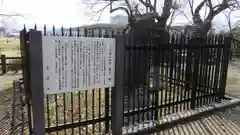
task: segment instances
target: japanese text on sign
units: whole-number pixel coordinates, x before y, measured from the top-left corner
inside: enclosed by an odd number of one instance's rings
[[[79,90],[83,90],[97,88],[111,87],[114,86],[115,60],[115,40],[111,38],[91,38],[73,37],[43,36],[42,42],[43,58],[43,64],[44,94],[50,94],[68,92]]]

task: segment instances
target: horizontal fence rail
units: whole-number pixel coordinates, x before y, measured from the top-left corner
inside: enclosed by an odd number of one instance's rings
[[[231,53],[230,60],[234,61],[235,60],[240,60],[240,41],[239,41],[235,39],[234,38],[232,42]]]
[[[240,60],[240,48],[234,48],[236,49],[232,50],[231,55],[231,60]]]
[[[1,60],[0,63],[1,67],[0,69],[2,70],[2,74],[4,74],[8,72],[9,71],[15,71],[16,74],[19,70],[23,69],[22,68],[21,61],[21,57],[8,57],[5,55],[1,55],[0,60]]]

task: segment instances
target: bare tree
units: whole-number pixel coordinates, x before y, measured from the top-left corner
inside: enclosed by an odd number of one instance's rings
[[[99,20],[106,9],[110,10],[110,14],[116,11],[124,11],[128,16],[129,27],[126,28],[128,28],[133,26],[134,24],[142,22],[148,20],[147,22],[149,27],[147,29],[151,27],[155,27],[154,24],[158,24],[155,26],[163,28],[161,29],[164,30],[168,30],[171,25],[177,14],[176,13],[180,11],[179,9],[185,4],[182,4],[182,0],[164,0],[163,3],[159,3],[162,1],[152,0],[85,0],[85,4],[87,4],[90,12],[88,15],[92,15],[93,17],[92,18],[97,16],[97,20]],[[95,9],[99,4],[101,8],[99,8]],[[156,21],[157,23],[154,22]],[[151,23],[153,24],[148,24]]]
[[[231,45],[231,47],[233,55],[235,55],[236,50],[237,46],[236,48],[235,46],[236,41],[239,41],[239,33],[237,32],[237,28],[239,28],[240,24],[240,20],[238,20],[234,22],[232,20],[233,16],[232,18],[232,13],[237,10],[239,9],[237,8],[232,8],[228,10],[227,10],[223,12],[222,12],[225,17],[226,17],[227,25],[225,25],[227,30],[228,30],[229,34],[231,35],[233,39]]]
[[[5,31],[7,28],[7,20],[13,18],[18,17],[22,18],[26,20],[26,18],[23,14],[15,13],[0,13],[0,18],[1,16],[0,21],[0,22],[3,26],[1,27],[4,27]]]
[[[226,19],[227,23],[227,25],[224,25],[228,31],[233,37],[234,38],[238,36],[239,36],[236,32],[237,29],[240,25],[240,19],[236,21],[233,22],[232,17],[233,19],[232,14],[233,12],[239,9],[235,8],[233,9],[231,9],[227,11],[222,12]]]
[[[213,0],[201,0],[201,1],[195,8],[195,1],[193,0],[187,0],[188,4],[190,8],[190,13],[191,11],[193,23],[196,31],[194,32],[201,34],[205,34],[210,30],[212,26],[212,22],[214,18],[215,17],[219,14],[227,9],[233,9],[239,7],[239,0],[217,0],[217,2],[213,2]],[[200,15],[200,12],[205,6],[209,12],[205,12],[205,17]]]

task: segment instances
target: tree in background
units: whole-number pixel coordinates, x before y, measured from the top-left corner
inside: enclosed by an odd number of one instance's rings
[[[239,0],[200,0],[202,1],[198,4],[195,4],[196,0],[186,0],[188,3],[192,18],[193,24],[193,28],[194,26],[195,30],[194,32],[202,35],[206,35],[212,27],[212,22],[215,17],[227,9],[230,9],[232,13],[233,12],[237,10],[239,6]],[[205,11],[204,15],[201,16],[200,13],[202,9],[203,11],[205,7]]]
[[[232,13],[233,15],[233,12],[238,10],[238,8],[234,8],[227,10],[222,12],[222,13],[225,17],[227,22],[227,25],[224,26],[227,30],[233,37],[234,38],[238,39],[236,38],[240,36],[239,35],[236,30],[237,30],[237,29],[240,25],[240,20],[234,21],[233,21],[232,17],[233,19]]]
[[[229,8],[229,9],[222,12],[222,13],[225,17],[227,22],[227,26],[226,24],[225,27],[230,35],[231,35],[233,40],[232,41],[231,50],[232,48],[232,52],[233,54],[231,55],[235,55],[236,53],[236,49],[239,48],[239,41],[240,43],[239,36],[240,36],[239,33],[238,29],[240,25],[240,20],[238,19],[237,21],[233,21],[233,17],[232,14],[236,11],[240,9],[237,7],[233,8]]]
[[[112,13],[118,11],[124,11],[128,16],[128,20],[129,24],[125,30],[128,31],[128,27],[129,28],[133,27],[136,24],[141,24],[141,25],[146,27],[146,30],[149,30],[151,26],[157,24],[158,27],[162,28],[163,31],[168,30],[177,14],[177,13],[181,7],[182,9],[185,4],[180,0],[164,0],[163,2],[158,0],[85,0],[84,4],[88,5],[89,11],[88,15],[92,15],[93,17],[91,18],[97,17],[98,19],[96,20],[99,20],[106,9],[109,9],[111,14]],[[95,8],[99,5],[102,6],[99,8]],[[142,25],[144,24],[149,24],[147,25]]]
[[[199,0],[201,1],[195,0],[166,0],[162,1],[156,0],[85,0],[85,4],[87,4],[92,15],[97,16],[99,20],[105,9],[110,9],[110,13],[121,10],[128,14],[130,27],[137,22],[141,22],[143,20],[152,20],[149,22],[153,22],[153,20],[157,20],[157,25],[165,30],[168,30],[172,23],[178,12],[179,13],[187,18],[192,23],[191,27],[194,29],[194,33],[203,34],[201,35],[206,35],[212,27],[212,22],[215,17],[227,9],[238,9],[239,5],[239,0]],[[182,9],[186,9],[189,8],[190,14],[185,13]],[[103,8],[96,8],[97,5],[101,5]],[[199,13],[204,9],[204,14],[202,15]],[[233,12],[237,10],[233,10]]]

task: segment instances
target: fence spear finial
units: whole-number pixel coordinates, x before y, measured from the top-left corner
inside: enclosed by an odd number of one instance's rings
[[[34,29],[35,30],[37,30],[37,26],[35,22]]]

